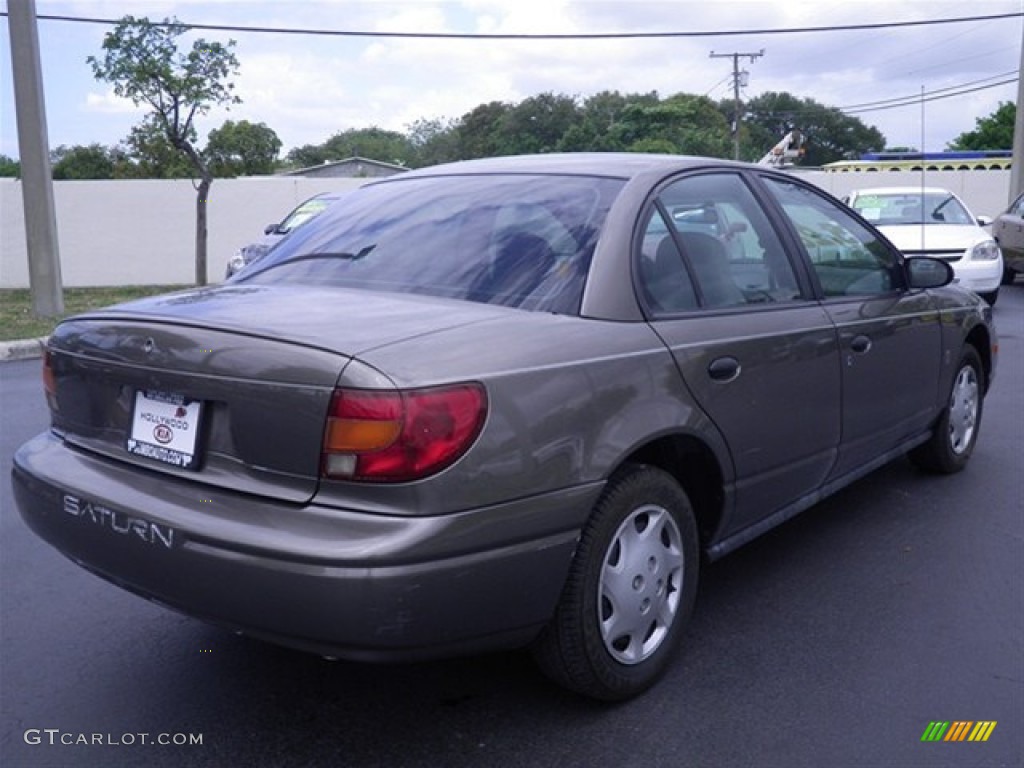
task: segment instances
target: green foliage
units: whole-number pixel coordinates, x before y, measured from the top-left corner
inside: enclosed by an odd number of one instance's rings
[[[87,57],[96,79],[112,84],[117,95],[129,99],[136,105],[145,104],[152,109],[146,133],[156,127],[171,146],[187,158],[194,176],[198,176],[196,219],[196,283],[203,286],[206,282],[206,250],[207,242],[206,209],[213,176],[207,160],[196,145],[195,117],[207,114],[213,106],[227,107],[240,102],[229,79],[238,73],[238,61],[230,49],[236,44],[231,40],[225,45],[200,38],[193,41],[191,48],[179,50],[179,39],[189,29],[176,20],[165,19],[163,23],[155,24],[148,19],[126,16],[103,38],[103,58]],[[163,173],[170,173],[170,164],[161,163]]]
[[[138,125],[132,128],[127,138],[116,149],[114,174],[115,178],[135,179],[152,178],[192,178],[195,170],[189,158],[174,147],[167,138],[166,134],[153,115],[149,115]],[[195,142],[196,138],[194,132],[189,137],[190,141]]]
[[[846,115],[836,108],[827,107],[811,99],[802,99],[787,93],[768,92],[747,102],[741,137],[741,158],[755,162],[782,139],[791,126],[799,128],[805,136],[806,153],[802,165],[815,166],[858,156],[866,152],[881,151],[885,144],[885,138],[876,128],[866,125],[858,118]]]
[[[352,157],[360,157],[400,165],[411,165],[416,153],[410,139],[401,133],[372,126],[368,128],[346,130],[338,132],[321,145],[304,145],[290,151],[287,156],[288,163],[297,168],[311,167],[328,162],[336,162]]]
[[[62,145],[51,151],[50,156],[53,180],[62,180],[111,179],[114,177],[114,159],[110,149],[96,142],[87,146],[77,145],[69,147]]]
[[[0,154],[0,178],[19,178],[21,174],[21,169],[20,162],[5,155]]]
[[[501,128],[505,117],[513,107],[503,102],[494,101],[486,104],[481,104],[460,118],[455,131],[460,160],[503,155],[508,153],[502,145]]]
[[[526,99],[506,111],[500,118],[496,127],[498,134],[494,137],[499,155],[550,153],[559,149],[561,139],[570,129],[579,124],[581,115],[575,100],[568,96],[546,92]]]
[[[1014,128],[1016,117],[1016,105],[1012,102],[1001,102],[996,111],[987,116],[976,119],[975,130],[963,133],[947,146],[949,150],[1002,150],[1011,149],[1013,145]]]
[[[212,106],[229,106],[240,102],[229,79],[237,74],[238,62],[231,50],[235,43],[230,41],[225,45],[200,38],[195,40],[188,51],[179,51],[178,40],[189,28],[175,20],[165,19],[162,24],[155,24],[148,19],[126,16],[103,38],[103,60],[93,56],[87,58],[96,79],[112,84],[117,95],[129,99],[136,105],[145,104],[152,108],[157,123],[173,146],[188,155],[201,176],[205,170],[194,145],[195,117],[206,114]]]
[[[626,110],[635,107],[649,107],[657,105],[660,101],[656,92],[645,94],[621,94],[617,91],[604,91],[585,99],[580,109],[581,119],[570,127],[560,140],[559,149],[563,151],[625,151],[628,147],[626,134],[632,129],[623,121]]]
[[[424,167],[459,160],[455,121],[435,118],[433,119],[419,119],[407,127],[407,137],[411,145],[413,153],[412,167]]]
[[[264,123],[254,123],[244,120],[236,122],[228,120],[218,129],[212,130],[209,134],[204,154],[209,162],[211,170],[215,176],[224,177],[247,176],[273,173],[282,144],[276,133]]]
[[[725,118],[710,99],[687,94],[677,94],[654,104],[635,103],[629,106],[623,113],[625,149],[636,152],[651,151],[673,154],[685,154],[727,158],[730,154],[730,137],[729,126]]]

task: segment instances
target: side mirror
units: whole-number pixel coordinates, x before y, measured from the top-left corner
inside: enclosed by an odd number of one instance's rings
[[[936,258],[920,256],[907,258],[905,262],[909,287],[915,290],[938,288],[952,283],[954,279],[954,272],[952,267],[946,262]]]
[[[992,224],[994,220],[992,217],[983,215],[981,216],[976,216],[978,225],[983,227]]]
[[[277,232],[279,225],[278,223],[273,223],[268,225],[264,229],[264,234],[269,235]]]

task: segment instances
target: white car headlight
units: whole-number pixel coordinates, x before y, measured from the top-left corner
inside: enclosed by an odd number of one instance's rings
[[[240,270],[247,264],[241,250],[238,250],[231,258],[228,263],[229,268],[232,273]]]
[[[986,240],[976,244],[968,250],[967,256],[969,260],[980,261],[989,261],[998,259],[1001,255],[999,247],[994,240]]]

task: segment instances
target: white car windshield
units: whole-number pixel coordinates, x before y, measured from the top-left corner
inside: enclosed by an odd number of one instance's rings
[[[935,224],[974,225],[974,221],[970,214],[954,195],[946,192],[928,192],[923,195],[919,193],[892,194],[870,194],[857,196],[852,203],[852,207],[866,219],[877,226]]]

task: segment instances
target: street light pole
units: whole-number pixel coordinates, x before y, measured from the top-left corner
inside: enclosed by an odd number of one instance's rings
[[[716,54],[713,50],[710,54],[710,58],[732,58],[733,64],[734,120],[733,118],[732,129],[734,148],[734,160],[739,160],[740,154],[739,147],[740,101],[739,91],[740,87],[740,74],[738,62],[740,58],[749,58],[751,62],[764,55],[764,48],[755,53],[746,53],[736,52],[725,54]]]

